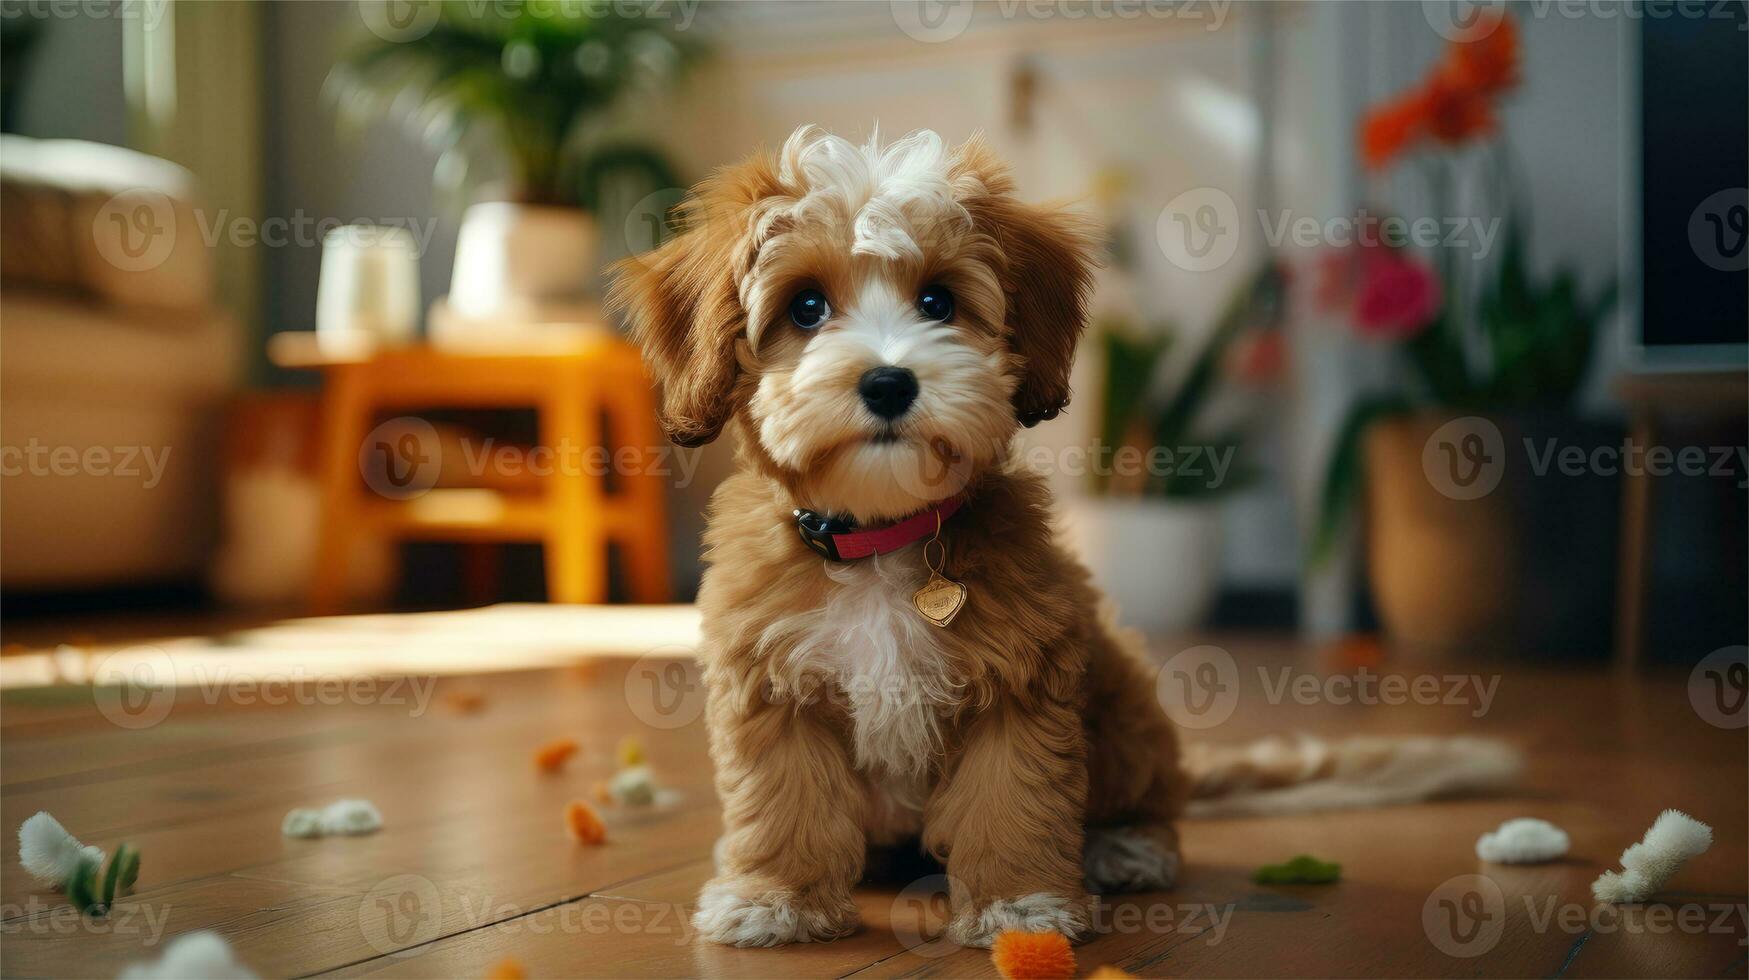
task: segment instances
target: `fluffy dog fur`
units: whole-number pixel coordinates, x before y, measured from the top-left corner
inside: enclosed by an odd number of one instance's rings
[[[1167,888],[1180,863],[1173,821],[1193,790],[1137,639],[1113,629],[1084,570],[1053,541],[1043,481],[1013,464],[1009,445],[1019,426],[1054,417],[1068,400],[1067,376],[1083,322],[1093,234],[1072,214],[1017,202],[1008,172],[978,139],[951,150],[929,131],[861,147],[805,127],[775,155],[758,154],[705,180],[683,206],[684,232],[658,250],[621,264],[610,299],[625,312],[663,393],[661,423],[675,442],[698,446],[730,427],[739,439],[739,468],[711,501],[702,606],[710,743],[725,824],[716,877],[704,888],[695,920],[705,938],[744,946],[836,939],[857,926],[851,895],[872,846],[919,843],[947,866],[956,942],[987,946],[1000,930],[1086,932],[1092,891]],[[877,526],[964,491],[969,502],[942,527],[946,575],[968,586],[970,602],[946,630],[927,623],[909,602],[928,574],[919,545],[852,564],[825,563],[800,542],[791,515],[798,506]],[[1488,781],[1473,766],[1392,796],[1394,750],[1320,743],[1314,749],[1235,756],[1196,775],[1200,795],[1272,791],[1328,775],[1388,783],[1259,806],[1265,810],[1397,800]],[[914,371],[920,390],[909,411],[889,424],[862,405],[857,380],[883,364]],[[816,330],[797,328],[787,311],[799,289],[822,290],[833,312]],[[947,322],[930,321],[915,309],[920,290],[935,283],[953,291],[958,309]],[[1422,762],[1466,762],[1462,750]]]
[[[955,914],[949,934],[963,944],[986,945],[1004,928],[1086,930],[1090,903],[1085,887],[1166,887],[1178,867],[1173,819],[1185,793],[1174,736],[1143,665],[1097,613],[1100,602],[1083,571],[1051,538],[1046,487],[1010,463],[1009,444],[1019,425],[1053,417],[1063,407],[1090,274],[1092,234],[1075,216],[1015,201],[1008,172],[977,139],[951,151],[933,132],[859,147],[808,127],[795,133],[776,156],[758,155],[705,181],[686,204],[683,235],[621,268],[614,293],[664,390],[662,425],[678,443],[702,444],[728,426],[738,433],[740,469],[713,498],[702,589],[711,748],[726,822],[718,876],[704,888],[696,921],[708,939],[745,946],[837,938],[857,925],[851,896],[870,846],[918,840],[948,868]],[[908,601],[928,575],[918,546],[849,565],[826,564],[799,542],[790,513],[797,506],[852,517],[865,526],[897,520],[964,490],[971,500],[943,529],[947,574],[969,587],[970,603],[947,630],[926,623]],[[913,370],[920,392],[910,411],[890,426],[861,406],[856,381],[880,364]],[[800,288],[822,289],[834,311],[820,329],[805,332],[788,321],[787,302]],[[947,323],[930,322],[914,309],[919,290],[934,283],[952,289],[958,309]]]

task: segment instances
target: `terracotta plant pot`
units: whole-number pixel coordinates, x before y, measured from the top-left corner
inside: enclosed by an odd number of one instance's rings
[[[1619,477],[1589,465],[1562,468],[1547,454],[1578,448],[1589,461],[1597,449],[1622,445],[1619,430],[1553,414],[1474,416],[1426,413],[1381,422],[1368,429],[1365,446],[1368,578],[1374,603],[1392,648],[1420,657],[1509,655],[1602,658],[1609,650],[1616,564]]]

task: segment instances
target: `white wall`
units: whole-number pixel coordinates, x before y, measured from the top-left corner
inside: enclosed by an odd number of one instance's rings
[[[28,58],[29,64],[17,117],[10,125],[18,132],[32,137],[77,139],[126,146],[128,136],[128,113],[123,91],[123,21],[117,16],[94,16],[80,4],[60,5],[28,5],[15,12],[20,19],[30,17],[42,23],[42,32]],[[108,8],[92,7],[101,12]]]

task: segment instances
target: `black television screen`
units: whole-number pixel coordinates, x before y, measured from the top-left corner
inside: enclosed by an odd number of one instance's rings
[[[1640,271],[1641,278],[1640,341],[1645,348],[1726,348],[1749,343],[1749,174],[1749,4],[1739,2],[1701,5],[1647,2],[1640,22]]]

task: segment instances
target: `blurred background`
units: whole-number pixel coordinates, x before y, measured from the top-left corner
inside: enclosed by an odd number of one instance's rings
[[[0,605],[10,654],[165,630],[204,634],[317,612],[445,610],[509,602],[685,604],[698,583],[701,511],[733,450],[672,451],[651,427],[648,385],[600,305],[604,266],[663,241],[684,186],[809,122],[857,141],[929,128],[955,143],[981,131],[1012,165],[1024,198],[1074,201],[1105,228],[1108,247],[1068,414],[1023,436],[1022,453],[1056,485],[1064,533],[1133,622],[1157,634],[1215,630],[1288,632],[1368,658],[1492,656],[1690,663],[1745,641],[1746,605],[1749,53],[1744,4],[1041,2],[81,2],[0,1],[0,428]]]

